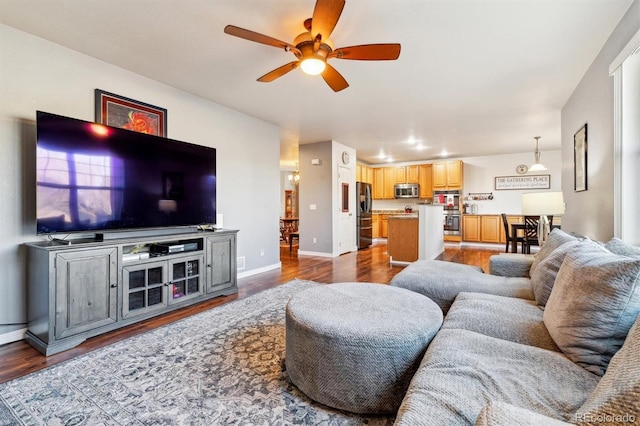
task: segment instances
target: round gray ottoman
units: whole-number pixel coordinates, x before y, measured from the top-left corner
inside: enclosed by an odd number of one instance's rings
[[[410,382],[421,361],[427,346],[442,324],[443,318],[441,309],[426,296],[404,289],[381,284],[363,283],[339,283],[319,286],[298,292],[290,298],[286,308],[286,350],[285,363],[287,372],[292,382],[311,399],[332,407],[356,413],[396,413]]]

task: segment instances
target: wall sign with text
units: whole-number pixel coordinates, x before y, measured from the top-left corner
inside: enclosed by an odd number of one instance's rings
[[[530,176],[505,176],[495,177],[495,190],[514,190],[537,189],[550,189],[550,175],[532,175]]]

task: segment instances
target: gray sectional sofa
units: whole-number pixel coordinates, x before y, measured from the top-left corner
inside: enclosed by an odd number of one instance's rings
[[[408,266],[392,280],[391,285],[419,292],[433,299],[446,313],[442,327],[429,346],[403,400],[396,419],[396,425],[533,425],[576,424],[640,424],[640,250],[615,239],[603,244],[554,230],[545,244],[535,256],[502,254],[491,257],[491,274],[485,274],[478,268],[438,261],[419,261]]]

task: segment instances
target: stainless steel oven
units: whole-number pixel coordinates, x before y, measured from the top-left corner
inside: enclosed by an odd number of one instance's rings
[[[453,213],[445,211],[444,218],[444,235],[461,235],[461,215],[458,213]]]
[[[442,205],[444,213],[443,226],[444,235],[453,235],[457,236],[461,235],[461,223],[460,200],[461,191],[455,190],[451,190],[447,191],[434,191],[433,204]]]

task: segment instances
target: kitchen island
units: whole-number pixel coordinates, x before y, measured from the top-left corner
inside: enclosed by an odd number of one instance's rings
[[[388,250],[391,264],[406,264],[421,259],[434,259],[444,251],[443,224],[443,207],[438,205],[419,204],[417,213],[389,216],[388,233]]]

